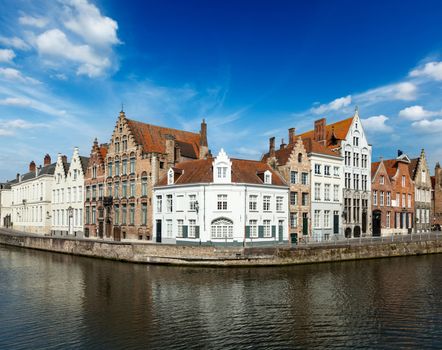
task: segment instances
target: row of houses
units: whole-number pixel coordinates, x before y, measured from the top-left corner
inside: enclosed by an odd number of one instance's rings
[[[312,130],[297,135],[295,128],[288,128],[288,143],[283,140],[277,148],[274,136],[269,139],[269,148],[259,161],[230,158],[222,149],[215,157],[210,153],[207,136],[207,125],[203,119],[199,132],[191,132],[157,126],[129,119],[122,110],[119,114],[109,143],[100,144],[94,140],[89,156],[84,158],[76,147],[70,159],[59,153],[55,162],[46,154],[40,167],[32,160],[27,171],[0,185],[0,225],[23,231],[49,235],[114,240],[136,240],[185,244],[282,244],[302,239],[325,241],[332,239],[428,232],[442,221],[442,170],[436,165],[435,176],[431,177],[424,151],[412,159],[400,150],[394,158],[372,162],[372,148],[367,138],[357,109],[352,117],[330,124],[323,118],[315,121]]]

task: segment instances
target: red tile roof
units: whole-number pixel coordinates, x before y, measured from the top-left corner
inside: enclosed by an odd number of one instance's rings
[[[409,165],[408,164],[411,178],[414,179],[415,177],[416,172],[419,161],[420,158],[414,158],[416,159],[411,159]]]
[[[352,117],[330,124],[326,125],[326,146],[330,148],[335,148],[340,145],[340,141],[345,139],[351,126],[353,119],[353,115]],[[310,130],[300,135],[303,139],[308,138],[314,139],[314,130]],[[337,144],[333,143],[332,140],[333,134],[336,139]]]
[[[108,149],[108,145],[106,144],[101,144],[99,150],[101,155],[104,161],[106,158],[106,157]]]
[[[198,158],[199,152],[200,134],[169,128],[157,126],[128,119],[127,120],[128,125],[136,142],[143,147],[144,152],[166,153],[166,135],[171,135],[175,137],[178,145],[189,144],[184,150],[185,156],[188,156],[192,158]],[[190,148],[193,152],[189,151]]]
[[[287,186],[287,185],[277,172],[272,169],[269,165],[264,162],[260,161],[237,159],[231,158],[232,166],[232,183],[264,184],[263,179],[258,175],[268,170],[272,173],[272,184],[279,186]],[[193,160],[179,163],[175,165],[174,169],[178,169],[182,171],[180,175],[176,178],[175,184],[213,183],[213,169],[212,164],[215,158],[207,158],[209,159]],[[167,185],[167,176],[164,176],[158,183],[159,186],[163,186]]]
[[[316,141],[311,138],[304,138],[303,136],[302,141],[307,153],[317,153],[337,157],[341,156],[340,155],[326,147],[322,144]],[[285,148],[276,150],[275,152],[275,156],[277,160],[279,165],[285,165],[289,159],[294,147],[295,147],[297,141],[294,142],[296,143],[288,144]],[[269,153],[266,153],[261,160],[266,161],[269,157]]]

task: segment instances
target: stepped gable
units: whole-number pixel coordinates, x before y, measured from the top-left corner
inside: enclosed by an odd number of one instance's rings
[[[272,185],[283,186],[287,186],[286,182],[282,179],[280,175],[264,162],[260,161],[248,160],[231,158],[232,166],[232,183],[265,184],[259,175],[268,170],[272,173]],[[173,168],[175,172],[180,174],[175,181],[175,184],[206,183],[213,183],[213,164],[214,158],[209,158],[194,161],[180,162]],[[167,186],[167,176],[164,176],[158,183],[159,186]]]
[[[157,126],[128,119],[127,118],[127,123],[135,140],[135,142],[142,146],[145,153],[149,153],[152,152],[166,154],[166,147],[165,143],[166,139],[166,135],[170,135],[174,137],[177,144],[180,147],[181,155],[190,158],[198,158],[199,152],[200,134],[181,130]]]
[[[415,159],[410,159],[409,168],[411,178],[414,179],[415,177],[417,168],[419,164],[419,159],[421,158],[413,158]]]
[[[79,156],[80,160],[83,173],[85,175],[87,170],[89,159],[89,157],[81,156]]]

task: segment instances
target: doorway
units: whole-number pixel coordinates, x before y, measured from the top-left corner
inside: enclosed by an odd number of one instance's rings
[[[161,243],[162,239],[162,220],[157,220],[156,223],[156,241],[157,243]]]
[[[382,215],[380,210],[376,210],[374,211],[373,212],[372,224],[373,228],[373,236],[377,236],[377,237],[381,236],[381,219]]]

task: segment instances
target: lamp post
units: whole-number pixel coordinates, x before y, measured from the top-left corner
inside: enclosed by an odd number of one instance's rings
[[[71,223],[73,215],[73,209],[70,205],[67,210],[68,210],[68,235],[72,233],[71,230]]]

